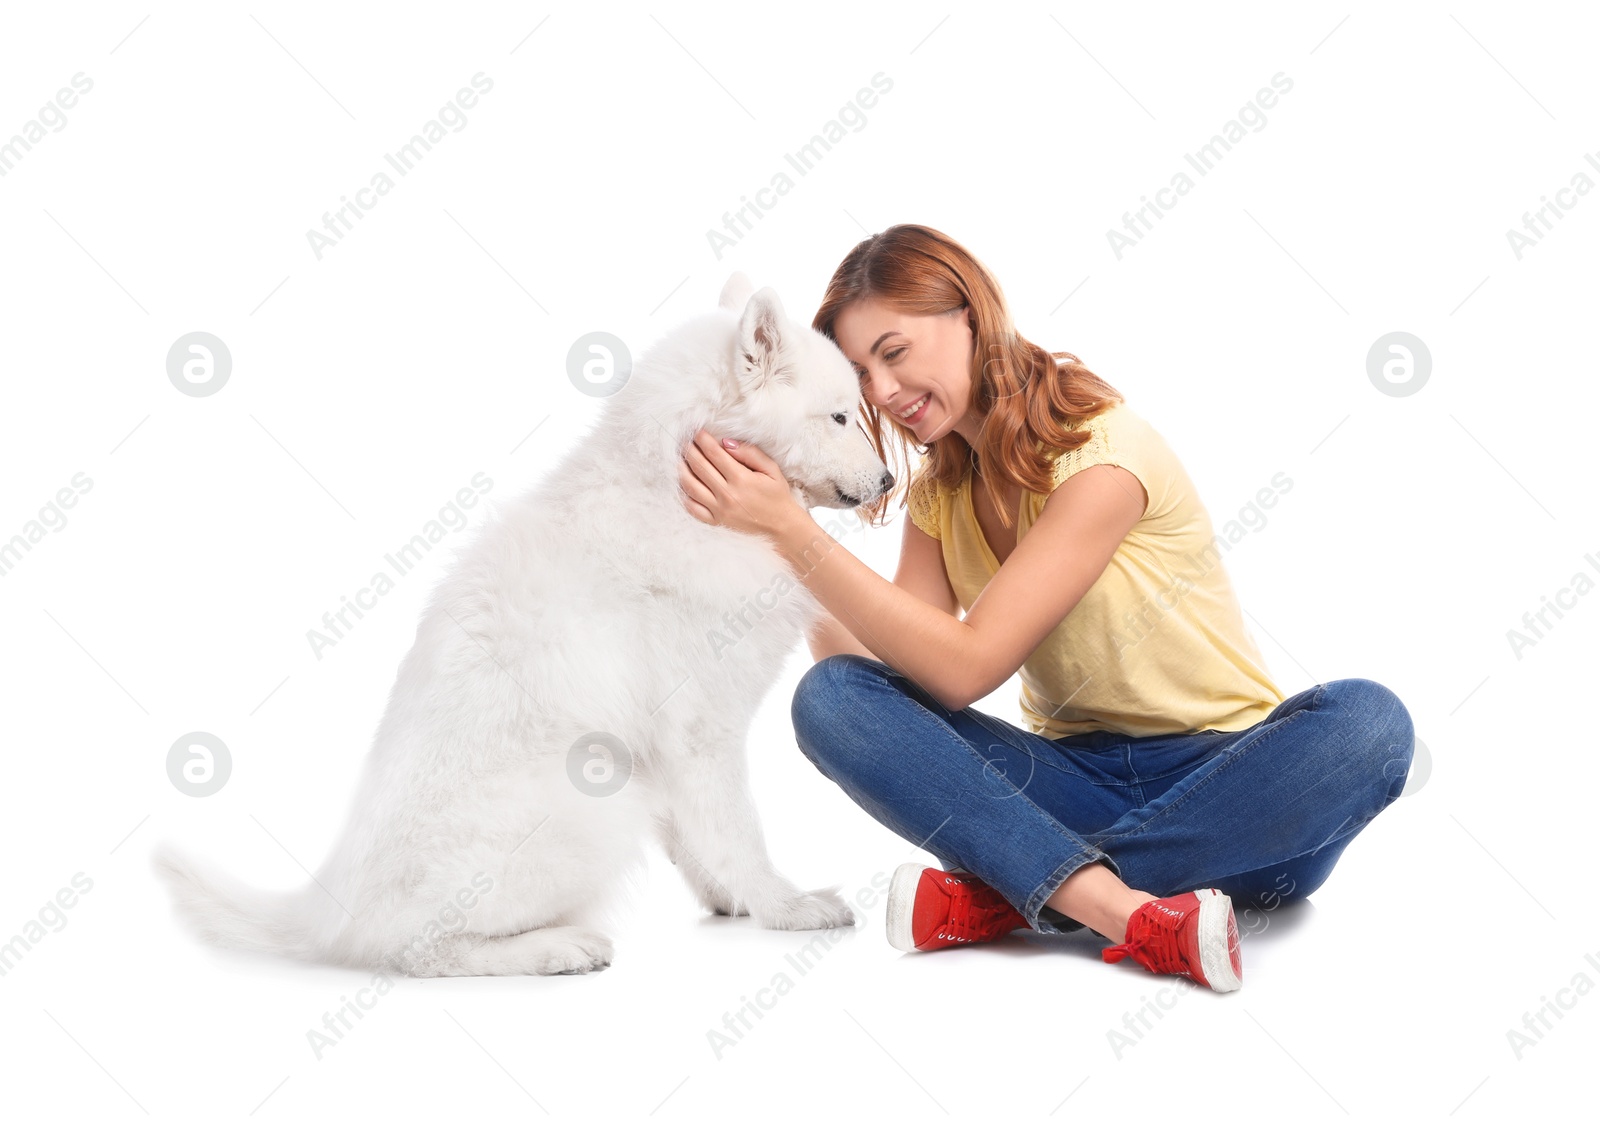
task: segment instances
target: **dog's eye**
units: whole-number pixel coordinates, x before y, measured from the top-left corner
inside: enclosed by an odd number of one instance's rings
[[[832,413],[832,419],[841,426],[847,425],[848,419],[844,412]]]

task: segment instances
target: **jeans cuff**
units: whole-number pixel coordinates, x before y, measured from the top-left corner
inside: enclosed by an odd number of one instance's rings
[[[1018,909],[1034,930],[1041,933],[1063,933],[1073,929],[1082,928],[1083,924],[1061,915],[1070,925],[1065,928],[1050,921],[1041,919],[1041,913],[1045,908],[1044,904],[1070,875],[1083,866],[1096,862],[1102,863],[1120,877],[1120,873],[1111,858],[1097,849],[1090,847],[1067,858],[1030,895],[1025,905]]]

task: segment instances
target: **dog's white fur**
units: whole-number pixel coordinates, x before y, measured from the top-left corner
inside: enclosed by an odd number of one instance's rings
[[[614,950],[605,928],[650,835],[656,836],[706,909],[781,929],[832,928],[854,920],[835,888],[803,892],[776,871],[768,857],[746,776],[745,741],[750,722],[789,654],[823,610],[766,539],[699,522],[685,509],[678,477],[679,456],[698,428],[754,442],[777,462],[802,505],[844,508],[872,501],[894,482],[857,422],[859,390],[852,368],[830,339],[786,316],[775,293],[734,272],[716,310],[684,322],[639,357],[626,384],[604,402],[597,425],[541,483],[490,517],[432,594],[370,750],[345,832],[311,884],[290,894],[252,890],[159,843],[152,858],[189,925],[213,944],[420,976],[584,972],[609,965]],[[619,792],[597,797],[569,776],[569,753],[581,737],[599,731],[627,748],[632,772]]]

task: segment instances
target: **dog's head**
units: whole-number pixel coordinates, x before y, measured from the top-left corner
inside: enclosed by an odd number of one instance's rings
[[[723,433],[754,443],[777,463],[805,507],[854,508],[875,500],[894,486],[894,478],[876,454],[858,418],[860,389],[850,363],[831,340],[809,326],[790,321],[772,287],[755,290],[743,272],[734,272],[723,289],[720,306],[740,312],[731,365],[738,389],[738,401],[724,409]]]

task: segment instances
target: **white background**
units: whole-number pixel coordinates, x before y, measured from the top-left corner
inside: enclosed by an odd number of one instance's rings
[[[933,1122],[1396,1118],[1501,1124],[1582,1100],[1600,1026],[1600,991],[1583,996],[1519,1059],[1505,1034],[1589,967],[1600,943],[1592,880],[1596,742],[1591,724],[1600,550],[1588,456],[1599,402],[1593,346],[1600,194],[1589,193],[1519,260],[1505,236],[1600,153],[1595,26],[1578,5],[988,7],[982,12],[911,5],[472,7],[263,5],[12,5],[4,15],[0,139],[20,130],[79,71],[94,87],[0,182],[4,340],[0,541],[18,534],[79,471],[94,485],[0,582],[7,742],[0,939],[20,930],[80,871],[94,886],[0,981],[6,1120],[169,1125],[635,1121]],[[1120,1057],[1106,1035],[1167,982],[1099,961],[1093,938],[1038,939],[907,957],[886,945],[881,902],[720,1059],[706,1037],[811,939],[704,916],[657,854],[609,970],[586,977],[401,982],[319,1061],[304,1035],[368,978],[206,950],[178,927],[147,858],[167,836],[263,887],[298,887],[333,843],[400,658],[448,554],[440,547],[320,660],[305,635],[482,470],[499,500],[525,489],[588,431],[597,406],[567,381],[565,351],[580,334],[604,329],[639,347],[714,300],[729,271],[742,268],[808,323],[831,271],[857,241],[896,222],[924,222],[959,239],[998,275],[1024,336],[1084,359],[1165,435],[1221,527],[1281,470],[1295,485],[1225,560],[1258,641],[1285,693],[1338,677],[1367,676],[1397,691],[1417,722],[1419,783],[1362,834],[1309,905],[1272,915],[1244,938],[1245,989],[1225,997],[1191,991]],[[788,699],[810,659],[801,644],[764,708],[749,757],[774,859],[800,884],[858,890],[915,853],[819,775],[794,745]],[[316,259],[305,236],[480,71],[494,89],[341,243]],[[705,237],[881,71],[894,87],[736,247],[718,258]],[[1281,71],[1294,89],[1120,261],[1106,238]],[[226,788],[194,800],[167,781],[167,747],[195,729],[221,736],[235,759]],[[234,370],[215,396],[183,396],[164,371],[169,346],[196,329],[226,341]],[[1396,329],[1427,342],[1433,372],[1417,394],[1388,396],[1367,378],[1368,348]],[[1506,634],[1581,573],[1585,593],[1520,657]],[[899,549],[897,523],[844,542],[885,575]],[[1015,680],[978,705],[1015,722]]]

